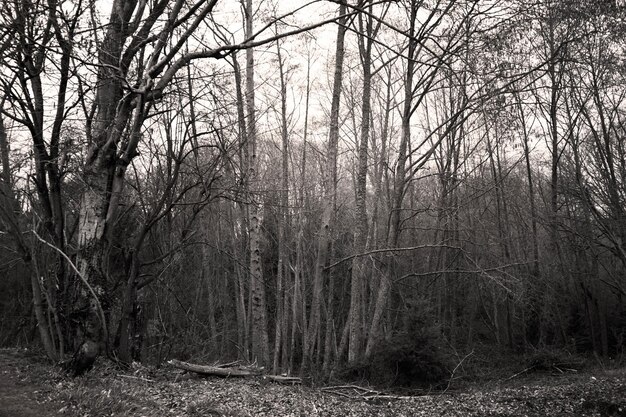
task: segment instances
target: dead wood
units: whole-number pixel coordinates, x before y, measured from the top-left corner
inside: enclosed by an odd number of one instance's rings
[[[280,375],[266,375],[263,377],[273,382],[284,384],[290,384],[292,385],[297,384],[301,384],[301,378],[297,377]]]
[[[297,377],[286,376],[282,375],[263,375],[261,369],[230,368],[218,365],[214,366],[194,364],[173,359],[168,363],[179,369],[203,375],[226,377],[250,377],[261,376],[266,379],[275,382],[283,384],[301,384],[301,379]]]
[[[371,401],[392,400],[405,400],[415,398],[415,396],[388,395],[371,389],[354,385],[343,385],[339,386],[334,386],[321,388],[321,391],[347,398],[357,400]]]
[[[187,371],[207,375],[226,377],[242,377],[257,376],[261,373],[257,371],[252,371],[247,369],[233,368],[226,368],[214,366],[194,364],[173,359],[168,362],[175,367]]]

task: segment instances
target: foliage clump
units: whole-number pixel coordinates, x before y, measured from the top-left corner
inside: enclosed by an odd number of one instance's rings
[[[565,350],[543,349],[528,355],[526,359],[526,367],[529,372],[562,372],[566,370],[581,370],[585,362],[584,359]]]
[[[450,361],[443,347],[437,330],[433,328],[426,328],[419,332],[414,331],[398,333],[381,343],[368,358],[347,366],[338,374],[341,379],[353,381],[365,380],[372,384],[377,386],[411,388],[437,388],[445,385],[450,377]]]

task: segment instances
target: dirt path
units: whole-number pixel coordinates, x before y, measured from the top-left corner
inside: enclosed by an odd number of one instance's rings
[[[56,402],[52,401],[49,394],[53,391],[53,387],[45,385],[35,380],[29,371],[30,364],[23,358],[10,351],[0,351],[0,417],[35,417],[58,416],[58,411],[63,406]]]

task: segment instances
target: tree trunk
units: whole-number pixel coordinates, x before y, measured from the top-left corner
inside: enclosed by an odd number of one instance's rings
[[[104,267],[106,263],[106,243],[104,239],[109,196],[108,187],[108,170],[106,166],[97,166],[85,168],[85,180],[87,184],[87,188],[82,197],[79,218],[77,267],[84,280],[92,286],[96,295],[101,301],[105,299],[106,281]],[[72,372],[77,375],[89,370],[98,355],[105,350],[108,341],[105,333],[106,325],[99,313],[96,301],[85,285],[81,285],[80,295],[73,314],[80,317],[75,336],[75,346],[77,352],[72,363]]]
[[[262,211],[260,202],[254,200],[249,207],[250,272],[251,282],[252,346],[252,360],[264,366],[270,365],[269,346],[266,306],[265,283],[262,268],[262,257],[260,244],[261,234]],[[247,118],[247,139],[249,151],[249,187],[260,187],[258,172],[256,119],[255,101],[254,64],[254,52],[252,47],[246,50],[246,96]],[[245,7],[245,15],[246,35],[250,37],[253,33],[253,13],[252,0],[246,0]]]
[[[516,102],[519,114],[521,120],[524,157],[528,187],[528,191],[530,207],[531,225],[531,231],[533,262],[532,275],[536,278],[537,282],[540,278],[539,257],[538,231],[537,222],[537,213],[535,199],[535,193],[533,175],[530,156],[529,134],[526,125],[526,119],[522,104],[522,100],[520,96],[516,94]]]
[[[281,348],[283,341],[283,335],[286,331],[285,321],[284,300],[285,296],[283,287],[287,274],[287,266],[289,262],[287,247],[286,229],[289,227],[288,215],[289,194],[288,190],[289,186],[288,164],[289,156],[288,131],[287,100],[287,87],[284,70],[284,64],[281,52],[280,42],[277,42],[277,54],[279,69],[281,92],[281,142],[282,146],[281,171],[281,186],[279,204],[278,229],[278,258],[276,292],[275,344],[274,345],[273,368],[274,374],[279,371]]]
[[[122,101],[123,93],[121,79],[112,68],[117,68],[120,62],[124,43],[127,37],[126,25],[132,16],[133,8],[122,10],[121,0],[116,0],[112,6],[109,25],[99,50],[98,63],[100,64],[97,77],[98,81],[96,93],[97,112],[90,136],[92,138],[83,172],[85,188],[81,198],[81,208],[79,214],[77,245],[77,267],[84,281],[92,286],[96,296],[106,304],[106,276],[107,236],[111,235],[113,218],[121,191],[128,159],[116,169],[117,158],[114,144],[118,144],[132,112],[129,102]],[[74,314],[80,317],[75,342],[78,348],[71,365],[73,373],[77,375],[89,370],[96,358],[105,348],[107,343],[106,324],[98,312],[97,301],[82,284],[78,302],[75,306]],[[112,199],[114,191],[116,199]]]
[[[139,270],[139,266],[136,252],[131,254],[130,267],[128,272],[129,276],[125,286],[122,304],[122,316],[120,322],[120,335],[118,352],[118,356],[121,362],[129,365],[133,359],[133,353],[137,351],[138,347],[134,345],[135,336],[137,331],[136,327],[137,311],[137,278]]]
[[[368,222],[366,206],[367,190],[368,148],[370,138],[371,116],[371,53],[374,34],[373,21],[371,15],[366,18],[366,30],[363,25],[363,16],[359,14],[359,23],[361,35],[359,37],[359,48],[361,52],[363,71],[362,104],[360,140],[358,151],[358,161],[356,179],[355,221],[353,250],[356,254],[365,251],[367,244]],[[350,325],[348,355],[348,362],[354,362],[362,356],[362,349],[364,333],[363,325],[364,289],[366,270],[365,258],[361,257],[355,257],[352,263],[350,309]]]
[[[401,210],[405,192],[406,178],[406,164],[411,132],[410,127],[410,119],[412,114],[413,98],[413,81],[415,62],[414,57],[417,44],[410,39],[408,50],[409,59],[407,61],[406,78],[404,84],[404,100],[401,118],[401,137],[394,177],[394,185],[391,204],[390,223],[387,244],[389,248],[396,248],[399,240],[400,228]],[[380,330],[384,312],[387,306],[391,285],[392,275],[395,271],[395,259],[392,253],[388,260],[389,267],[387,273],[383,275],[378,289],[366,347],[365,355],[369,357],[380,338]],[[409,37],[415,36],[415,23],[417,16],[417,5],[411,3]]]
[[[308,335],[308,348],[303,359],[304,367],[308,369],[315,346],[315,342],[321,327],[321,299],[323,286],[324,270],[330,260],[330,249],[332,244],[333,214],[336,204],[337,168],[338,141],[339,135],[339,113],[343,74],[344,48],[344,42],[346,30],[346,18],[341,18],[338,24],[335,55],[335,63],[329,128],[329,132],[324,183],[324,191],[322,220],[320,225],[313,282],[313,292],[311,304]],[[338,14],[342,16],[346,14],[346,5],[341,3]]]

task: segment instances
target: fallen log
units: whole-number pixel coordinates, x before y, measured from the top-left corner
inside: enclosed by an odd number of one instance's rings
[[[226,377],[240,377],[259,376],[260,372],[237,368],[226,368],[215,366],[202,365],[194,364],[173,359],[168,362],[175,367],[187,371],[194,372],[199,374]]]
[[[297,377],[280,375],[264,375],[263,377],[270,380],[270,381],[282,384],[301,384],[301,378]]]
[[[173,359],[168,362],[169,363],[169,364],[179,369],[203,375],[226,377],[262,377],[273,382],[284,384],[301,384],[301,380],[299,377],[295,377],[280,375],[263,375],[260,370],[254,370],[238,368],[226,368],[222,366],[214,366],[194,364]]]

